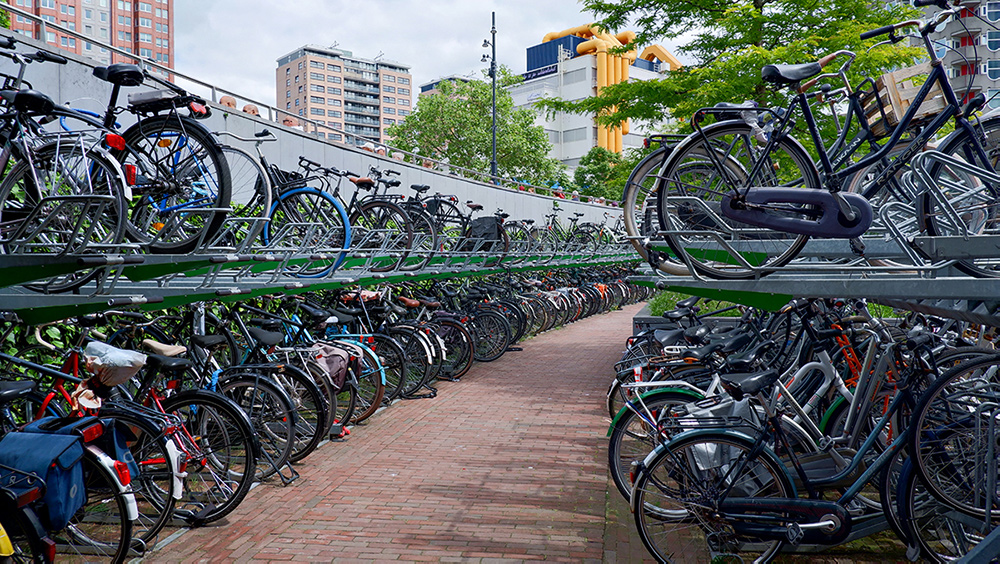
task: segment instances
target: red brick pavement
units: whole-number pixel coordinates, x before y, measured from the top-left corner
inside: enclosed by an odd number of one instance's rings
[[[549,560],[575,562],[635,561],[646,554],[629,533],[627,507],[609,502],[603,393],[639,305],[591,318],[524,342],[522,352],[511,352],[493,363],[479,364],[459,383],[442,383],[436,399],[405,401],[377,414],[370,423],[356,428],[346,442],[325,444],[298,467],[302,477],[290,486],[265,485],[255,488],[228,521],[185,532],[145,560],[153,562],[248,561],[439,561],[444,562]]]

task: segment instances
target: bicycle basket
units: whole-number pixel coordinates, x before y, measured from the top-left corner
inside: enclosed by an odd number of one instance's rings
[[[921,88],[913,81],[930,72],[929,62],[884,74],[875,81],[875,88],[861,96],[861,103],[873,134],[880,138],[892,134],[894,128],[908,110]],[[940,84],[936,84],[927,94],[910,124],[911,127],[924,124],[942,111],[946,104]]]
[[[276,181],[276,188],[283,190],[301,188],[306,186],[305,176],[300,173],[293,171],[286,171],[279,169],[276,165],[271,165],[271,169],[272,175]]]

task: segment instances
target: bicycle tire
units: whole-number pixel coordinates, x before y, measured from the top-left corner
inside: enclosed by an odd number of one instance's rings
[[[291,400],[280,385],[270,380],[267,376],[257,373],[242,372],[226,374],[218,383],[217,391],[239,406],[248,417],[252,425],[260,447],[255,476],[259,480],[265,479],[280,471],[288,461],[296,442],[296,416]]]
[[[373,415],[381,407],[383,398],[385,394],[384,374],[381,365],[381,361],[371,349],[361,344],[359,348],[362,353],[361,371],[358,375],[358,392],[357,406],[351,418],[351,422],[355,424],[361,423]]]
[[[262,240],[265,246],[300,253],[333,252],[337,257],[332,259],[299,258],[285,268],[285,272],[293,276],[308,278],[326,277],[331,271],[341,265],[353,240],[353,225],[342,205],[332,196],[321,190],[309,186],[283,191],[274,202],[268,215],[269,219],[262,232]]]
[[[469,325],[472,329],[472,333],[475,339],[474,359],[481,362],[491,362],[501,357],[510,345],[510,326],[503,314],[486,310],[477,312],[470,318]]]
[[[406,356],[402,348],[391,336],[379,333],[371,335],[372,341],[370,345],[379,357],[385,373],[385,391],[382,402],[390,402],[398,397],[401,391],[404,377],[408,369]]]
[[[971,236],[998,234],[996,225],[1000,215],[1000,187],[993,186],[973,175],[950,169],[942,163],[936,163],[929,170],[930,176],[942,190],[944,198],[954,207],[958,219]],[[995,118],[984,121],[977,126],[978,142],[985,150],[989,163],[983,163],[976,150],[976,143],[964,131],[958,130],[946,139],[938,148],[940,152],[956,157],[970,164],[996,171],[1000,165],[1000,120]],[[953,223],[932,190],[927,190],[917,201],[917,212],[922,228],[930,236],[965,235],[958,226]],[[994,258],[978,258],[958,261],[954,266],[970,276],[984,278],[1000,278],[1000,261]]]
[[[512,265],[519,264],[526,260],[532,252],[534,244],[529,231],[521,222],[512,221],[510,222],[505,222],[503,228],[507,234],[509,242],[508,263]]]
[[[250,421],[241,408],[223,395],[205,390],[185,390],[163,400],[162,407],[165,412],[179,417],[183,426],[180,436],[174,434],[175,440],[182,440],[188,457],[187,477],[182,498],[177,501],[175,515],[193,524],[203,524],[218,520],[235,510],[249,491],[253,481],[259,450]]]
[[[356,208],[350,215],[350,224],[355,232],[355,248],[372,254],[369,270],[373,272],[386,272],[394,270],[404,263],[410,251],[413,240],[413,223],[403,209],[391,202],[380,200],[367,200],[359,203]]]
[[[268,175],[261,164],[253,155],[239,148],[222,144],[221,149],[229,168],[232,187],[230,205],[232,209],[227,218],[226,233],[221,235],[222,242],[236,248],[238,252],[254,242],[260,237],[272,206],[273,189]]]
[[[48,554],[46,540],[46,533],[38,517],[30,506],[21,507],[11,498],[14,494],[8,494],[0,489],[0,532],[4,533],[13,550],[12,555],[1,557],[4,561],[13,564],[51,564]]]
[[[209,132],[194,120],[173,114],[152,116],[141,119],[121,134],[126,143],[126,149],[114,153],[124,167],[135,167],[137,180],[131,189],[125,233],[136,242],[147,244],[152,253],[187,254],[212,239],[222,226],[227,214],[224,210],[230,205],[232,184],[228,165],[219,145]],[[175,213],[182,209],[209,210],[204,213]]]
[[[124,174],[113,157],[98,149],[83,150],[73,144],[47,144],[35,150],[32,162],[18,161],[4,176],[0,188],[0,250],[5,254],[104,254],[123,242],[125,234]],[[99,276],[105,268],[86,268],[23,285],[35,292],[60,293],[77,289]],[[96,200],[71,202],[70,198],[94,196]]]
[[[732,477],[734,495],[747,494],[751,497],[795,498],[795,489],[782,463],[768,450],[753,453],[753,440],[735,433],[694,431],[680,435],[651,453],[640,470],[631,493],[631,503],[639,536],[647,550],[660,562],[674,562],[673,554],[683,554],[683,561],[707,562],[723,557],[724,550],[710,550],[700,519],[691,519],[693,504],[673,498],[681,496],[696,500],[717,499],[709,490],[724,491],[730,483],[710,481],[725,478],[724,467],[737,458],[748,460],[744,474]],[[765,545],[761,550],[755,550],[755,561],[767,561],[781,551],[784,541],[753,542],[760,539],[741,539],[724,530],[712,530],[716,544],[746,542]],[[688,469],[687,462],[697,460],[698,447],[719,454],[706,460],[703,456],[694,472]],[[699,484],[692,480],[692,475],[704,476]],[[677,492],[678,496],[670,496],[668,490]],[[721,470],[723,478],[716,476]]]
[[[117,564],[124,562],[127,558],[139,555],[131,548],[132,522],[129,518],[127,494],[119,490],[117,477],[97,460],[97,455],[87,450],[82,459],[85,486],[87,494],[83,507],[76,512],[65,529],[49,535],[56,544],[57,552],[66,559],[87,561],[97,557]]]
[[[660,147],[644,157],[634,168],[626,182],[622,198],[622,206],[624,210],[624,225],[626,234],[630,237],[629,241],[645,262],[650,262],[649,254],[645,245],[646,239],[654,239],[659,229],[657,218],[657,201],[656,197],[660,172],[674,147]],[[661,252],[654,263],[657,268],[668,274],[685,275],[689,274],[687,267]]]
[[[432,218],[422,209],[415,209],[405,208],[412,224],[413,234],[413,240],[411,244],[411,249],[407,256],[406,260],[402,262],[399,268],[402,271],[409,272],[421,270],[433,259],[438,243],[438,235]]]
[[[717,279],[746,279],[768,273],[785,265],[797,256],[809,238],[805,235],[792,235],[754,227],[726,218],[721,209],[723,197],[743,187],[801,187],[819,189],[821,185],[815,166],[805,149],[793,138],[785,135],[776,141],[770,153],[757,157],[761,152],[750,126],[740,122],[720,122],[704,128],[702,134],[691,135],[677,146],[664,167],[657,191],[658,216],[661,229],[687,231],[687,235],[667,234],[665,238],[674,255],[703,275]],[[796,219],[814,218],[816,208],[813,204],[770,209],[769,214]],[[720,240],[730,245],[739,256],[735,256],[721,244]],[[753,178],[749,176],[758,162],[762,163]]]
[[[461,322],[451,319],[437,319],[435,322],[437,326],[437,333],[445,343],[444,365],[442,371],[446,378],[457,379],[467,374],[473,364],[473,337],[468,328]]]

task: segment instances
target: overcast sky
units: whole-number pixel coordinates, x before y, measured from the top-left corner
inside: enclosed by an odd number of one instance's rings
[[[337,42],[338,48],[352,51],[355,56],[372,59],[384,52],[384,57],[410,66],[415,86],[448,75],[482,74],[483,40],[490,37],[491,11],[497,11],[497,60],[519,74],[525,71],[527,47],[540,43],[545,34],[592,22],[593,14],[585,14],[578,0],[243,0],[176,0],[174,4],[175,70],[268,104],[274,104],[276,59],[306,44],[329,46]]]

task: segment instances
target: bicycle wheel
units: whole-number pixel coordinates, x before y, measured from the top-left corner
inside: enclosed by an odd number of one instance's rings
[[[333,196],[315,188],[305,187],[282,192],[272,205],[269,215],[270,219],[262,231],[264,246],[288,250],[302,254],[329,252],[335,254],[337,258],[327,259],[298,258],[286,267],[286,272],[293,276],[315,278],[326,276],[343,262],[352,241],[352,224],[342,206]]]
[[[476,343],[473,349],[474,359],[481,362],[489,362],[497,359],[502,356],[510,344],[510,325],[502,314],[491,311],[480,311],[470,318],[469,325]]]
[[[994,511],[997,503],[997,474],[1000,469],[1000,449],[995,448],[996,432],[993,428],[1000,401],[1000,355],[991,355],[970,360],[944,372],[922,395],[911,419],[910,454],[921,480],[936,499],[954,509],[981,519],[989,511]]]
[[[119,490],[117,479],[113,473],[97,460],[97,456],[88,451],[81,460],[86,490],[86,500],[83,506],[71,519],[66,528],[50,535],[63,559],[85,561],[99,560],[120,563],[130,556],[139,556],[138,552],[130,551],[130,543],[132,536],[132,522],[129,518],[127,494]]]
[[[398,397],[401,391],[404,378],[409,368],[405,353],[402,348],[392,337],[382,334],[375,334],[371,336],[373,340],[370,346],[379,357],[385,374],[385,392],[383,396],[383,402],[390,402]]]
[[[224,209],[230,206],[232,183],[226,159],[214,138],[199,124],[187,118],[172,114],[147,117],[139,121],[123,133],[127,148],[115,155],[125,168],[134,170],[136,179],[131,188],[126,227],[127,235],[135,241],[148,244],[153,253],[188,253],[211,240],[221,227],[227,215]]]
[[[693,135],[677,146],[664,168],[656,190],[660,227],[674,231],[665,238],[672,251],[701,274],[715,279],[745,279],[784,266],[800,252],[808,239],[807,235],[792,235],[739,222],[724,216],[723,199],[737,190],[748,187],[761,188],[791,187],[817,189],[821,187],[817,172],[809,156],[797,141],[787,135],[769,147],[760,146],[749,127],[743,123],[721,122],[704,128],[704,135]],[[815,220],[817,209],[814,205],[762,204],[754,207],[767,216],[803,220]]]
[[[239,406],[248,416],[260,445],[260,455],[257,460],[256,479],[264,479],[279,471],[288,461],[295,443],[295,414],[291,401],[278,384],[271,381],[265,376],[255,373],[238,373],[226,375],[218,384],[218,391]]]
[[[435,321],[437,334],[445,342],[444,364],[442,368],[442,377],[450,379],[458,379],[465,375],[471,367],[473,360],[473,338],[468,328],[460,322],[450,319],[439,319]]]
[[[0,556],[0,560],[14,564],[44,564],[52,561],[48,557],[48,547],[44,541],[46,533],[38,517],[30,507],[19,507],[13,498],[16,493],[0,489],[0,537],[5,537],[10,544],[12,554]]]
[[[412,328],[404,326],[389,327],[389,334],[402,349],[406,363],[406,371],[402,382],[400,396],[406,398],[414,396],[429,378],[434,369],[434,362],[429,344],[424,341],[425,337],[418,331]]]
[[[223,395],[205,390],[186,390],[164,400],[161,405],[164,411],[179,418],[182,426],[172,437],[178,444],[178,449],[185,453],[187,477],[182,498],[176,502],[175,514],[189,523],[202,524],[218,520],[235,510],[248,492],[253,481],[259,450],[249,418],[239,407]]]
[[[624,225],[627,236],[632,237],[629,241],[645,262],[649,262],[649,254],[645,245],[645,239],[654,239],[659,229],[657,214],[657,189],[659,185],[660,172],[674,147],[660,147],[642,159],[627,179],[622,199],[622,205],[624,209]],[[659,253],[656,258],[656,267],[669,274],[684,275],[689,273],[687,267],[666,253]]]
[[[612,422],[609,431],[609,441],[608,452],[609,468],[614,482],[620,493],[627,501],[631,499],[632,483],[630,473],[633,469],[633,464],[642,461],[659,444],[669,438],[663,431],[662,422],[681,413],[687,414],[682,408],[689,403],[703,398],[697,395],[671,390],[665,391],[654,391],[644,395],[641,402],[636,402],[632,405],[636,411],[626,408],[619,412]]]
[[[155,544],[158,535],[172,517],[175,503],[175,478],[172,460],[174,451],[168,444],[165,429],[143,416],[129,411],[127,407],[106,406],[101,411],[100,418],[113,420],[122,434],[126,437],[126,443],[139,471],[138,475],[131,475],[131,489],[137,503],[138,519],[132,524],[133,548],[142,552],[151,549]]]
[[[48,144],[36,150],[32,163],[25,161],[17,162],[4,176],[0,188],[0,252],[7,254],[100,254],[118,251],[114,246],[122,242],[125,233],[124,202],[125,185],[123,173],[117,163],[103,151],[86,149],[70,144]],[[76,289],[97,277],[104,268],[87,268],[24,285],[34,291],[54,293]]]
[[[350,217],[350,224],[355,233],[355,248],[366,251],[373,256],[369,268],[373,272],[385,272],[394,270],[405,261],[411,248],[414,234],[413,224],[404,210],[398,206],[387,201],[371,200],[360,203]]]
[[[512,265],[521,263],[531,254],[534,243],[529,231],[524,225],[519,222],[505,222],[503,228],[507,235],[509,242],[508,263]]]
[[[726,554],[738,554],[742,561],[766,562],[780,552],[783,542],[738,536],[729,523],[716,517],[713,509],[721,492],[730,491],[731,496],[763,498],[795,498],[795,490],[782,463],[767,451],[757,452],[750,439],[726,432],[695,432],[684,434],[666,444],[645,460],[645,466],[639,473],[631,493],[634,517],[640,537],[649,552],[660,562],[712,562],[724,559]],[[780,520],[781,516],[767,514],[761,517]],[[733,472],[737,468],[743,468],[740,473]]]
[[[332,413],[328,406],[333,404],[324,397],[325,393],[315,379],[305,368],[295,365],[284,365],[283,369],[273,373],[272,377],[288,395],[295,413],[295,439],[289,461],[298,462],[313,452],[326,436],[332,423],[331,418]]]
[[[929,236],[982,235],[996,235],[1000,230],[1000,186],[992,185],[974,175],[937,162],[930,170],[930,175],[941,192],[941,197],[950,204],[946,207],[933,190],[928,190],[918,200],[917,212],[922,226]],[[1000,119],[991,119],[981,123],[976,129],[978,135],[975,140],[963,131],[957,131],[944,141],[938,150],[972,165],[994,171],[1000,168]],[[1000,277],[1000,258],[978,258],[959,261],[955,266],[970,276],[990,278]],[[988,162],[984,162],[978,153],[978,147],[982,147]],[[948,207],[953,208],[954,214],[949,213]]]
[[[410,252],[399,269],[403,271],[415,271],[424,268],[433,257],[438,245],[436,228],[430,216],[421,209],[409,209],[407,210],[413,229],[413,239]]]
[[[382,404],[382,400],[385,394],[385,386],[383,382],[384,375],[380,358],[370,349],[362,345],[359,349],[362,351],[361,370],[358,376],[358,395],[357,406],[350,421],[355,424],[362,422],[373,415]]]
[[[217,237],[221,242],[240,250],[253,243],[261,233],[271,208],[272,200],[272,187],[268,176],[259,161],[246,151],[225,144],[221,149],[230,172],[232,189],[230,206],[232,210],[228,216],[227,227],[221,237]]]

